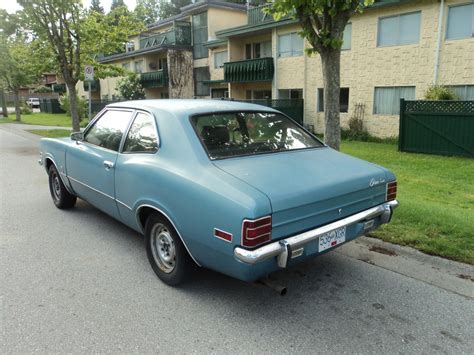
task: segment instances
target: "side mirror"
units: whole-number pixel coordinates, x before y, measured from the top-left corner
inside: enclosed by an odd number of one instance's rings
[[[74,132],[70,135],[71,139],[72,140],[78,142],[78,141],[82,141],[84,138],[83,132]]]

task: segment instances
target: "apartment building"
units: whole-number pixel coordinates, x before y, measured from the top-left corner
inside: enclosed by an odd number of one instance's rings
[[[321,62],[318,54],[307,56],[303,50],[309,45],[298,34],[300,27],[297,20],[288,17],[276,21],[264,11],[266,5],[255,7],[213,0],[188,5],[179,16],[159,22],[133,42],[134,50],[117,56],[105,57],[102,61],[130,67],[141,73],[148,98],[187,97],[227,97],[244,100],[275,99],[304,101],[303,122],[314,126],[317,132],[324,131],[324,95]],[[369,133],[382,137],[398,135],[399,98],[421,99],[431,83],[451,86],[461,99],[474,100],[474,0],[379,0],[361,14],[353,15],[345,30],[341,64],[341,119],[344,127],[352,116],[362,118]],[[180,67],[169,65],[169,53],[174,50],[192,53],[193,83],[185,95],[170,94],[173,90],[168,77]],[[189,23],[191,36],[185,44],[156,45],[166,31],[173,31],[184,22]],[[108,78],[100,82],[101,96],[111,98],[116,79]],[[167,73],[159,74],[167,66]],[[157,43],[149,41],[158,37]]]

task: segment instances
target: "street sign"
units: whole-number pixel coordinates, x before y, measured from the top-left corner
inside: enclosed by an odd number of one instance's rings
[[[94,79],[94,69],[92,65],[85,65],[85,73],[84,71],[85,79],[83,80],[88,81],[93,81]]]

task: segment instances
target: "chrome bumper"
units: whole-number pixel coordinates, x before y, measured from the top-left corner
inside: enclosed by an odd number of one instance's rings
[[[274,242],[253,250],[247,250],[237,246],[234,250],[234,254],[237,259],[248,264],[254,264],[273,257],[277,257],[278,265],[284,269],[289,258],[300,256],[303,252],[302,248],[307,244],[317,239],[322,235],[333,230],[356,223],[365,222],[380,216],[381,218],[381,224],[387,223],[391,220],[392,210],[398,206],[398,201],[394,200],[382,204],[334,222],[303,233]]]

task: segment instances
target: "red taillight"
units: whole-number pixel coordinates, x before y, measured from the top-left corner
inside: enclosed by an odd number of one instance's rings
[[[267,241],[271,240],[272,220],[271,216],[267,216],[256,220],[244,220],[242,226],[242,239],[241,244],[245,247],[255,247]]]
[[[386,200],[387,201],[391,201],[396,199],[397,193],[397,181],[395,181],[387,183]]]

